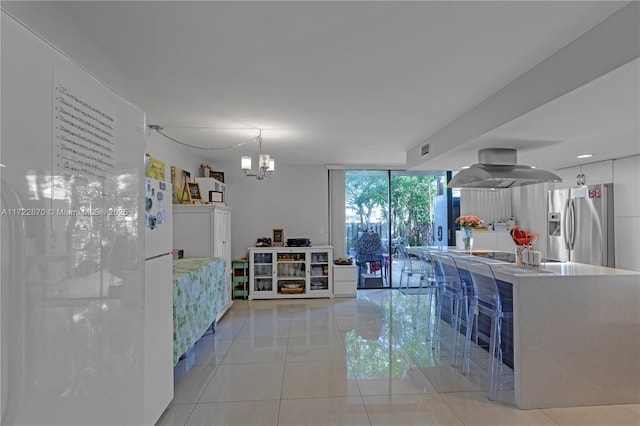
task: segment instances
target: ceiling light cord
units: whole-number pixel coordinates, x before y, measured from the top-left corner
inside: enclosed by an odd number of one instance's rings
[[[156,124],[148,124],[149,129],[154,130],[161,135],[175,143],[191,148],[195,149],[206,150],[227,150],[236,148],[244,145],[258,139],[256,138],[252,138],[249,140],[231,145],[222,147],[202,147],[189,144],[185,143],[170,136],[163,132],[164,127]]]

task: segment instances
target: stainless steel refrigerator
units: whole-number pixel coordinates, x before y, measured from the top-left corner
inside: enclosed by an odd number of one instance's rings
[[[547,258],[611,267],[615,267],[614,241],[613,188],[611,184],[601,184],[581,187],[553,190],[548,192],[547,215]]]

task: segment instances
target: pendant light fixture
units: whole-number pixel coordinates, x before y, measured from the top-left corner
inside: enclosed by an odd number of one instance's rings
[[[257,139],[259,146],[258,168],[257,173],[253,174],[250,173],[252,168],[252,158],[249,156],[242,156],[241,161],[241,167],[245,174],[245,176],[255,177],[259,180],[262,180],[266,177],[270,177],[275,169],[275,160],[268,155],[262,153],[262,144],[261,129],[260,132],[256,139]]]

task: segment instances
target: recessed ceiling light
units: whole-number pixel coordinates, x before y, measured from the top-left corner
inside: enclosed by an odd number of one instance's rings
[[[461,166],[461,169],[467,169],[471,166]]]
[[[582,155],[578,155],[577,158],[581,159],[582,158],[589,158],[593,156],[593,154],[580,154]]]

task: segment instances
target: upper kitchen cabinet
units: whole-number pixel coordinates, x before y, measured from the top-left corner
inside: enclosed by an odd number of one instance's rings
[[[614,160],[606,160],[608,161],[603,161],[559,170],[555,172],[563,179],[562,183],[555,184],[555,188],[560,188],[573,187],[581,185],[589,185],[609,183],[614,182],[613,164]],[[579,178],[582,183],[578,183]]]

